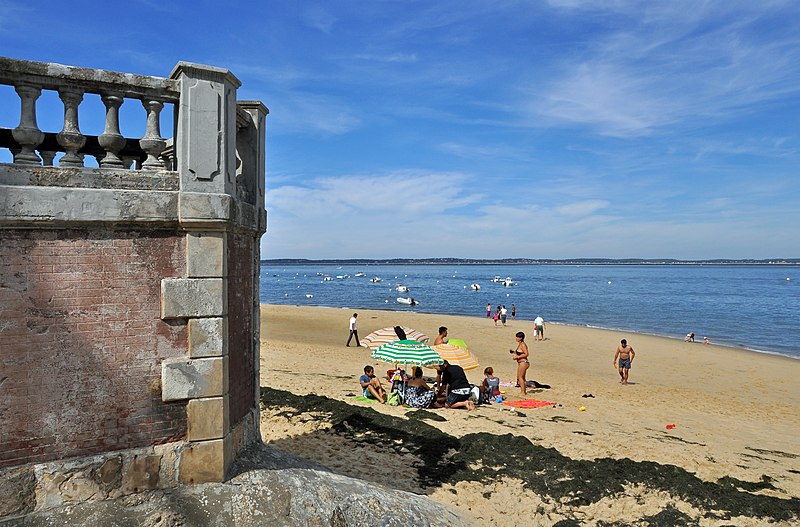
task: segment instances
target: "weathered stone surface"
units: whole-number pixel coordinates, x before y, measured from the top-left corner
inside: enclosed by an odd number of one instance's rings
[[[351,527],[384,526],[389,527],[412,526],[428,527],[437,526],[464,527],[468,524],[449,509],[423,496],[387,489],[367,482],[330,473],[310,462],[292,457],[263,445],[249,451],[243,463],[253,465],[250,469],[236,476],[227,483],[208,483],[137,495],[134,499],[121,499],[92,502],[30,514],[25,519],[25,527],[49,527],[53,525],[67,525],[79,527],[139,527],[143,525],[150,527],[184,527],[226,526],[249,527],[276,525],[292,527],[320,526]],[[0,526],[9,527],[14,524],[0,522]]]
[[[181,192],[178,206],[179,211],[180,222],[189,225],[196,224],[201,226],[206,225],[212,225],[227,221],[231,219],[232,200],[231,196],[224,194],[212,194],[185,192]]]
[[[226,384],[226,358],[220,357],[212,358],[188,359],[167,359],[162,362],[162,401],[172,401],[197,398],[222,396],[225,392]]]
[[[17,223],[46,222],[50,223],[125,222],[143,223],[148,222],[173,223],[177,221],[178,192],[89,189],[0,185],[0,223]]]
[[[141,456],[133,456],[122,478],[123,493],[135,493],[144,490],[155,489],[159,487],[162,456],[158,455],[146,455]]]
[[[99,468],[93,471],[94,478],[106,493],[120,486],[122,479],[122,472],[123,462],[121,456],[116,456],[106,459]]]
[[[226,277],[226,255],[225,233],[199,233],[189,232],[187,236],[187,273],[189,278]]]
[[[227,355],[227,322],[226,318],[218,317],[206,318],[190,319],[188,323],[189,341],[189,354],[191,358],[222,356]]]
[[[183,450],[180,457],[179,478],[180,482],[186,484],[194,484],[212,482],[220,482],[224,480],[230,456],[226,451],[228,447],[224,439],[212,440],[192,443]]]
[[[225,281],[221,278],[168,278],[161,281],[161,318],[165,319],[176,318],[208,317],[217,317],[225,315]]]
[[[188,441],[200,441],[223,438],[228,433],[229,425],[228,396],[222,397],[195,399],[190,400],[187,406],[188,430]]]
[[[36,479],[32,469],[15,469],[0,471],[0,518],[17,514],[25,514],[34,510],[36,502],[35,489]]]

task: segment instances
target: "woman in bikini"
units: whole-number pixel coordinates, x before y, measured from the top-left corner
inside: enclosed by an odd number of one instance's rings
[[[515,336],[517,343],[517,348],[509,351],[514,355],[513,359],[518,363],[517,381],[523,395],[527,395],[526,373],[530,366],[529,358],[529,352],[527,344],[524,342],[525,336],[524,332],[518,332]]]

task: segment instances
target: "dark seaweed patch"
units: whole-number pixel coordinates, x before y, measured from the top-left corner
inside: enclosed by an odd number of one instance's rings
[[[756,448],[749,447],[745,447],[745,449],[764,455],[769,455],[783,457],[793,459],[800,457],[799,455],[775,450],[768,450]]]
[[[448,420],[440,415],[436,413],[425,410],[413,410],[404,414],[407,418],[412,419],[425,419],[434,421],[439,422],[444,422]]]
[[[585,506],[624,493],[627,487],[638,485],[657,491],[663,491],[692,505],[711,517],[728,519],[733,516],[763,517],[781,521],[797,520],[800,516],[800,499],[793,497],[786,499],[754,494],[749,491],[774,488],[769,478],[753,483],[726,477],[717,482],[706,482],[680,467],[647,461],[638,462],[627,459],[613,459],[575,460],[562,455],[555,449],[542,447],[521,436],[478,433],[455,438],[418,419],[405,419],[384,414],[374,410],[315,395],[300,396],[268,388],[262,388],[262,403],[268,407],[291,407],[296,413],[319,412],[329,416],[333,432],[349,438],[357,430],[369,429],[376,441],[391,442],[400,439],[404,447],[424,460],[424,467],[418,468],[418,479],[423,489],[464,481],[491,481],[503,476],[518,479],[532,492],[572,506]],[[689,518],[676,510],[666,509],[651,518],[649,525],[688,525]],[[579,524],[570,519],[558,524],[566,526]]]

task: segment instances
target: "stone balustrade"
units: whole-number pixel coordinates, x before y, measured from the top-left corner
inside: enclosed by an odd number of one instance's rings
[[[0,481],[19,482],[19,488],[0,485],[0,522],[82,496],[122,495],[150,488],[224,480],[234,457],[259,438],[259,286],[260,238],[267,226],[264,206],[266,107],[259,101],[236,101],[240,81],[226,69],[180,61],[166,78],[0,58],[0,84],[13,87],[20,101],[19,124],[0,122],[0,146],[13,152],[13,163],[0,163],[0,349],[4,398],[0,421]],[[64,109],[61,130],[42,131],[37,121],[37,101],[43,90],[56,91]],[[103,132],[95,137],[80,131],[81,104],[86,94],[98,95],[106,110]],[[120,106],[139,101],[146,113],[146,126],[142,138],[125,138],[120,131]],[[172,104],[174,117],[174,137],[162,138],[160,116],[164,106]],[[100,489],[90,475],[108,472],[118,474]],[[3,491],[12,489],[11,508],[3,506]],[[98,168],[85,166],[87,154],[98,159]],[[82,491],[67,492],[51,482],[60,482]]]
[[[84,167],[84,154],[96,157],[101,168],[135,168],[145,170],[157,170],[172,169],[172,161],[161,157],[169,143],[160,134],[160,115],[165,103],[177,104],[180,98],[179,81],[172,79],[138,75],[0,57],[0,84],[13,86],[20,99],[20,121],[16,129],[0,128],[0,147],[11,149],[14,164],[52,166],[57,152],[65,152],[58,164],[65,167]],[[40,130],[37,121],[36,103],[43,90],[56,90],[64,106],[63,128],[59,133],[50,133]],[[106,110],[104,132],[98,136],[87,136],[81,132],[79,122],[79,107],[86,93],[99,94]],[[139,100],[146,112],[146,133],[138,140],[123,137],[120,132],[119,111],[125,100]]]

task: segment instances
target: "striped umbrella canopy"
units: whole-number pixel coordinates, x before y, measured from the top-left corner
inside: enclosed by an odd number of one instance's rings
[[[400,340],[393,327],[386,327],[376,330],[360,340],[361,345],[376,349],[382,345]],[[408,327],[401,326],[408,340],[424,343],[430,339],[423,333]]]
[[[478,368],[479,364],[477,358],[469,350],[450,343],[446,343],[433,346],[433,349],[439,354],[441,358],[452,364],[460,366],[466,371]]]
[[[435,350],[425,344],[410,340],[399,340],[394,342],[383,344],[372,352],[372,358],[385,362],[399,364],[409,364],[423,366],[430,366],[443,363],[443,360]]]

